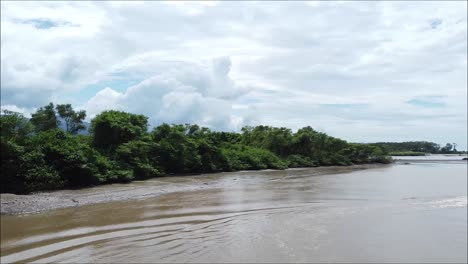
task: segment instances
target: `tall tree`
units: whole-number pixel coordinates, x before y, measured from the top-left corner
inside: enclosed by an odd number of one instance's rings
[[[147,116],[128,113],[120,111],[111,110],[109,111],[105,111],[95,117],[91,123],[91,131],[93,139],[93,145],[102,149],[114,150],[119,145],[134,140],[138,139],[144,135],[147,132],[148,120]]]
[[[30,120],[33,125],[34,125],[36,133],[37,132],[39,132],[48,130],[56,128],[60,125],[60,121],[57,118],[55,109],[53,103],[49,103],[49,104],[43,107],[39,108],[36,112],[32,114],[32,116]]]
[[[86,128],[83,122],[86,116],[86,112],[83,110],[75,112],[70,104],[61,104],[56,106],[56,109],[59,115],[62,119],[64,119],[66,126],[66,131],[72,134],[77,134],[79,130],[85,129]]]

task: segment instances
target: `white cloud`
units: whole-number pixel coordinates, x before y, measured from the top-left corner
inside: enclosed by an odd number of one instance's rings
[[[151,117],[152,122],[195,122],[219,129],[236,129],[245,124],[265,123],[296,128],[309,125],[351,141],[410,140],[422,139],[455,141],[466,149],[467,95],[467,25],[466,2],[297,2],[180,2],[155,2],[132,1],[122,2],[2,2],[1,35],[1,105],[21,109],[33,109],[53,100],[58,103],[79,93],[78,105],[87,110],[90,116],[109,108],[143,113]],[[426,96],[442,96],[445,106],[434,109],[406,102]],[[115,76],[139,76],[139,83],[125,88],[104,82]],[[102,88],[88,88],[103,82]],[[323,107],[324,103],[335,106]]]
[[[1,107],[1,111],[6,110],[17,112],[22,114],[27,117],[30,117],[32,112],[34,111],[34,109],[22,108],[18,107],[15,105],[2,105]]]
[[[106,88],[100,91],[82,107],[88,110],[91,118],[101,111],[112,109],[128,111],[148,115],[152,124],[165,122],[170,123],[195,123],[217,129],[233,130],[238,128],[239,119],[232,115],[232,100],[246,92],[241,88],[237,87],[229,77],[231,61],[228,57],[214,58],[212,67],[208,69],[194,65],[181,65],[150,77],[131,87],[124,93],[120,93],[110,88]]]
[[[88,118],[93,118],[99,113],[103,111],[110,110],[122,110],[125,108],[121,105],[121,101],[124,95],[120,93],[111,88],[107,87],[100,91],[87,102],[83,108],[88,111]]]

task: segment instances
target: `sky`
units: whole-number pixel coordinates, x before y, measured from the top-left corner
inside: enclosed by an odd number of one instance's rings
[[[164,123],[195,123],[215,130],[239,131],[242,126],[258,124],[289,127],[294,131],[301,127],[307,126],[351,142],[370,142],[426,140],[441,144],[456,142],[459,150],[467,148],[467,2],[352,1],[265,2],[179,1],[143,2],[139,1],[9,2],[1,1],[1,108],[21,112],[27,115],[49,102],[73,104],[74,108],[87,110],[88,121],[102,111],[112,109],[147,115],[152,126]]]

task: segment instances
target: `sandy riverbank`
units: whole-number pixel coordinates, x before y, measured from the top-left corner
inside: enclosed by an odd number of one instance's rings
[[[239,172],[229,172],[183,176],[170,176],[150,179],[145,181],[136,181],[126,184],[117,184],[105,185],[77,190],[64,190],[49,192],[43,192],[26,195],[5,194],[1,194],[1,214],[27,214],[62,208],[81,206],[91,204],[102,203],[135,199],[144,199],[164,194],[178,192],[190,191],[211,188],[217,188],[226,182],[222,180],[228,177],[236,180],[246,176],[253,176],[260,171],[241,171]],[[307,168],[291,169],[280,171],[268,170],[268,172],[279,177],[286,177],[287,173],[291,171],[296,171],[302,174],[303,177],[342,173],[358,170],[388,166],[380,164],[365,164],[367,165],[338,166]],[[266,172],[262,170],[262,175]]]

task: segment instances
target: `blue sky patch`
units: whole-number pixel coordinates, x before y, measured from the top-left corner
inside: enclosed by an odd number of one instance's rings
[[[446,105],[446,103],[441,100],[442,98],[443,100],[444,96],[424,96],[422,97],[416,97],[407,101],[406,102],[406,103],[417,106],[432,108],[437,107],[445,107]]]
[[[118,92],[123,93],[130,87],[135,85],[139,83],[145,79],[143,76],[131,75],[127,73],[114,73],[108,78],[93,84],[89,84],[76,93],[77,99],[82,102],[85,102],[95,95],[100,91],[107,87],[111,88]]]
[[[35,28],[40,29],[49,29],[54,27],[67,26],[73,25],[69,22],[58,21],[54,21],[49,19],[44,19],[40,18],[41,19],[39,19],[17,20],[17,22],[24,24],[32,24]]]
[[[430,25],[432,29],[436,29],[439,25],[441,25],[443,21],[440,19],[433,19],[430,21]]]

